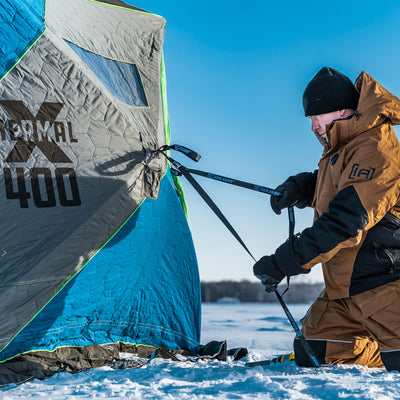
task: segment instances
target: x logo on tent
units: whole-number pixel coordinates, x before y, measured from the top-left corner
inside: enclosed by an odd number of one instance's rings
[[[63,106],[63,103],[43,102],[36,116],[33,115],[26,107],[22,101],[6,100],[0,100],[0,104],[8,113],[18,125],[21,125],[21,121],[32,121],[34,129],[33,135],[33,139],[24,140],[22,137],[16,137],[16,143],[13,148],[7,156],[5,162],[13,163],[14,162],[27,162],[35,147],[38,147],[50,162],[55,163],[73,163],[70,159],[51,138],[44,141],[39,139],[36,126],[36,121],[38,121],[44,126],[47,121],[52,126]]]

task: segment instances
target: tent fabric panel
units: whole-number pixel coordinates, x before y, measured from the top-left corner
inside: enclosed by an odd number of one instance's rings
[[[196,257],[191,236],[185,216],[175,191],[169,172],[161,182],[160,193],[158,201],[147,199],[113,238],[86,266],[38,315],[9,345],[1,354],[2,361],[18,354],[33,350],[52,350],[61,346],[84,346],[92,344],[114,343],[119,341],[163,347],[169,349],[185,349],[196,352],[200,337],[200,285]]]
[[[0,223],[3,234],[2,248],[6,253],[0,266],[2,281],[0,288],[0,347],[4,347],[103,246],[147,196],[157,197],[159,181],[165,169],[165,160],[148,159],[142,137],[154,147],[165,143],[160,112],[159,68],[154,65],[160,58],[163,35],[163,24],[145,28],[148,34],[152,28],[159,47],[152,50],[153,60],[142,66],[151,68],[146,79],[156,81],[151,83],[150,102],[153,108],[139,109],[129,106],[114,98],[97,77],[65,42],[56,28],[48,28],[13,69],[0,81],[0,119],[4,122],[0,136],[0,213],[9,217]],[[73,206],[62,200],[60,184],[68,176],[78,183],[79,201]],[[126,20],[123,36],[108,36],[109,41],[130,41],[130,47],[134,48],[126,10],[122,10]],[[75,0],[61,1],[48,0],[48,4],[52,3],[55,15],[61,8],[64,13]],[[141,19],[148,18],[155,20],[150,14],[128,12],[129,16],[139,14]],[[135,49],[136,54],[147,53],[147,49]],[[19,4],[18,0],[7,0],[6,4]],[[17,126],[21,137],[16,139],[14,133]],[[107,22],[109,15],[103,10],[103,20]],[[55,202],[45,202],[50,193]],[[113,22],[117,16],[115,12],[121,10],[113,8]],[[93,31],[92,36],[105,33]],[[52,21],[54,13],[46,16]],[[23,182],[23,190],[16,183]],[[46,179],[44,187],[39,183]]]
[[[159,184],[166,169],[165,159],[150,157],[151,152],[169,140],[168,116],[166,112],[165,87],[160,88],[165,19],[157,16],[87,0],[47,0],[45,30],[43,20],[45,2],[14,0],[2,1],[4,19],[15,10],[24,9],[24,19],[35,22],[30,16],[43,7],[37,20],[42,22],[43,31],[19,24],[27,32],[11,31],[16,35],[10,41],[25,43],[21,48],[14,46],[21,53],[0,85],[0,213],[9,217],[0,222],[3,236],[2,249],[6,250],[0,266],[0,343],[2,360],[34,350],[122,341],[196,351],[200,333],[200,287],[196,258],[189,229],[169,172]],[[88,67],[65,41],[114,62],[135,65],[140,75],[148,107],[133,107],[115,96],[115,91],[101,80],[101,68]]]

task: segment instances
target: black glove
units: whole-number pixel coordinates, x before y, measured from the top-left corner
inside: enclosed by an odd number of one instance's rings
[[[261,280],[266,292],[272,292],[276,290],[278,285],[286,275],[280,270],[276,264],[274,256],[263,256],[253,267],[253,272],[256,277]]]
[[[303,269],[296,257],[293,250],[293,241],[297,240],[295,236],[290,240],[288,240],[277,249],[274,255],[262,257],[259,261],[254,264],[253,269],[254,274],[261,282],[264,286],[267,292],[272,292],[277,289],[278,284],[280,283],[285,276],[291,276],[310,272],[304,269]]]
[[[281,197],[272,195],[270,199],[271,207],[276,214],[280,215],[282,209],[292,206],[295,206],[299,208],[304,208],[310,205],[314,194],[317,176],[317,170],[312,173],[302,173],[289,177],[285,182],[278,186],[275,190],[282,193]]]
[[[283,194],[280,196],[271,195],[270,200],[271,207],[276,214],[280,215],[282,209],[292,206],[296,204],[299,191],[298,185],[293,181],[289,179],[282,184],[278,186],[275,190]]]

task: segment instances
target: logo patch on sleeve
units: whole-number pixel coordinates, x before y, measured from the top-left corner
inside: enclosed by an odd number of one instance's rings
[[[349,179],[362,178],[366,180],[371,180],[373,177],[375,172],[375,168],[370,167],[368,168],[360,168],[360,166],[358,163],[354,163],[351,170],[349,175]]]

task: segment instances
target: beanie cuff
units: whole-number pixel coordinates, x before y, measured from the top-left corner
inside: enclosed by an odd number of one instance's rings
[[[308,84],[303,95],[303,105],[305,116],[311,116],[324,114],[335,111],[345,109],[357,109],[359,94],[354,85],[349,78],[333,68],[325,67],[318,72]]]

